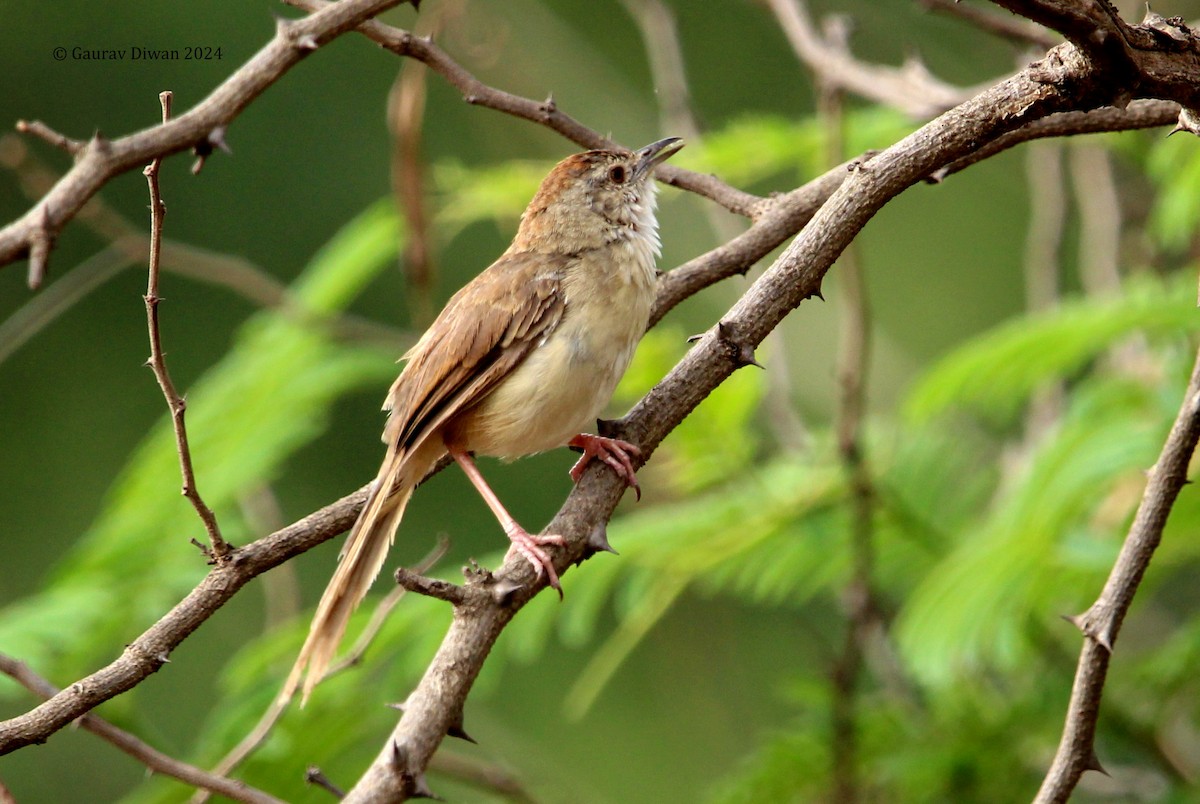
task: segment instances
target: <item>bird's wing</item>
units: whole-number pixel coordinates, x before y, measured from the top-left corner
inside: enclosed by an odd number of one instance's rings
[[[391,413],[383,438],[390,448],[413,449],[451,416],[481,401],[527,357],[560,323],[565,305],[561,280],[570,258],[530,253],[506,254],[452,297],[436,321],[406,356],[408,363],[392,387],[385,406]]]

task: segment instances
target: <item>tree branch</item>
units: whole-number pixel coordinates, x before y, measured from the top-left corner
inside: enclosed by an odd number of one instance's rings
[[[542,101],[527,99],[486,85],[472,75],[429,39],[415,36],[408,31],[371,20],[357,27],[360,33],[397,55],[419,60],[461,92],[467,103],[499,111],[543,125],[585,148],[617,148],[621,146],[560,111],[552,97]],[[733,187],[715,177],[664,164],[656,170],[655,176],[665,183],[697,194],[719,204],[734,213],[751,217],[763,199]],[[330,6],[329,0],[283,0],[290,5],[310,11]]]
[[[0,723],[0,756],[27,745],[44,742],[49,736],[101,703],[129,690],[162,667],[176,647],[228,601],[251,579],[345,531],[353,524],[363,504],[369,487],[364,487],[283,529],[230,552],[225,562],[213,568],[199,585],[157,622],[130,643],[118,658],[105,667],[69,686],[29,712]]]
[[[161,198],[158,176],[162,158],[155,158],[143,171],[147,180],[150,198],[151,226],[147,290],[144,297],[151,354],[148,362],[166,400],[171,416],[182,478],[182,493],[190,502],[200,518],[208,535],[209,547],[205,550],[211,560],[221,562],[231,549],[221,535],[215,515],[203,500],[197,488],[185,421],[186,401],[177,391],[166,366],[158,315],[158,307],[161,301],[158,290],[163,221],[167,209]],[[159,94],[164,125],[170,120],[173,93],[166,91]]]
[[[820,35],[813,23],[802,0],[767,0],[767,4],[775,16],[797,56],[821,82],[862,97],[895,107],[915,119],[926,119],[967,100],[975,92],[957,88],[935,79],[915,58],[900,69],[864,63],[854,57],[844,39],[834,39]]]
[[[1062,737],[1054,759],[1035,800],[1039,804],[1067,801],[1083,771],[1100,767],[1093,747],[1101,697],[1113,648],[1120,628],[1161,538],[1166,522],[1176,498],[1187,479],[1188,467],[1200,436],[1200,357],[1199,353],[1180,409],[1156,463],[1149,472],[1149,479],[1133,522],[1118,557],[1098,599],[1085,613],[1069,618],[1084,634],[1085,638],[1080,655]]]
[[[836,258],[872,216],[892,198],[943,164],[966,155],[982,143],[1035,119],[1088,102],[1091,93],[1103,91],[1075,81],[1082,63],[1068,57],[1048,72],[1040,66],[1028,68],[945,114],[851,172],[786,250],[733,307],[637,405],[609,434],[637,444],[643,452],[639,463],[646,461],[664,437],[737,368],[753,360],[753,349],[803,300],[819,293],[822,279]],[[397,801],[429,793],[424,771],[446,732],[460,722],[466,697],[496,639],[516,612],[544,586],[520,560],[509,560],[496,574],[472,579],[467,584],[468,601],[455,607],[456,615],[441,646],[407,704],[402,717],[371,766],[347,796],[346,802]],[[602,530],[624,490],[615,474],[590,467],[546,530],[566,538],[567,547],[552,551],[559,576],[594,552],[589,535]]]
[[[199,146],[208,149],[222,141],[224,130],[249,104],[311,52],[385,10],[400,4],[404,0],[344,0],[298,20],[278,20],[276,36],[197,106],[172,121],[112,141],[96,135],[84,145],[67,140],[77,161],[48,194],[23,216],[0,230],[0,266],[25,256],[29,257],[28,284],[35,289],[44,279],[50,248],[63,227],[105,183],[115,176],[159,158]],[[46,138],[47,126],[31,123],[17,126]]]
[[[83,728],[97,735],[146,766],[149,771],[174,778],[187,784],[248,804],[284,804],[279,800],[240,781],[213,774],[160,752],[128,732],[93,714],[86,714],[79,720]],[[59,690],[20,661],[0,653],[0,671],[17,681],[30,691],[43,698],[51,698],[59,694]]]

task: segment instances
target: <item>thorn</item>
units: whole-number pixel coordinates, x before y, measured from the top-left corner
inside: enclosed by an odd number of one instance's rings
[[[111,141],[107,138],[97,129],[93,134],[88,147],[96,150],[100,152],[108,152],[111,148]]]
[[[607,534],[607,528],[605,523],[600,522],[591,531],[588,535],[586,541],[586,545],[594,552],[606,552],[616,555],[620,555],[610,544]]]
[[[523,588],[524,584],[514,582],[507,580],[498,580],[492,586],[491,591],[491,595],[495,603],[502,606],[509,603],[514,593]],[[560,588],[559,593],[561,599],[562,593]]]
[[[314,785],[323,788],[337,798],[340,799],[345,797],[345,793],[328,779],[318,766],[310,766],[306,769],[305,776],[305,782],[310,785]]]
[[[298,49],[311,52],[316,50],[320,46],[316,39],[312,34],[305,34],[305,35],[297,39],[295,44]]]
[[[686,340],[687,343],[694,343],[698,341],[703,338],[705,333],[700,333],[688,337]]]
[[[391,764],[401,772],[404,773],[407,757],[407,752],[394,738],[391,742],[391,749],[389,760]]]
[[[474,105],[478,103],[480,99],[477,95],[473,94],[468,94],[464,96],[464,100],[467,104]]]
[[[754,345],[742,336],[734,324],[722,320],[717,323],[718,338],[731,349],[733,362],[738,368],[750,365],[764,368],[755,358]]]
[[[414,8],[415,9],[419,11],[419,8],[421,0],[409,0],[409,1]]]
[[[225,153],[232,155],[232,150],[226,141],[227,125],[221,125],[214,128],[208,135],[206,139],[208,143]]]
[[[1200,136],[1200,114],[1188,108],[1181,108],[1175,127],[1166,136],[1170,136],[1176,133],[1185,132]]]
[[[1090,752],[1084,769],[1098,772],[1106,776],[1111,778],[1111,774],[1106,770],[1100,762],[1093,746]]]
[[[454,737],[474,744],[478,744],[476,740],[466,733],[463,726],[463,717],[460,711],[457,717],[447,730],[447,736]]]
[[[443,799],[432,792],[424,773],[417,773],[413,778],[413,785],[412,798],[423,798],[441,801]]]
[[[808,298],[817,298],[824,302],[825,298],[820,287],[817,288],[817,289],[811,292]]]
[[[1084,614],[1074,615],[1059,615],[1062,619],[1076,627],[1081,633],[1087,636],[1087,630],[1085,624],[1086,611]]]

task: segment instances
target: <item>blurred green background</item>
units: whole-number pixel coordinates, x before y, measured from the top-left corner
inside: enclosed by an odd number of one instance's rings
[[[865,801],[1018,801],[1030,798],[1057,742],[1079,639],[1057,616],[1083,610],[1098,592],[1178,402],[1193,351],[1196,144],[1157,131],[1010,151],[938,185],[913,187],[874,219],[854,245],[870,295],[872,351],[863,447],[872,478],[875,618],[859,672],[856,777]],[[467,707],[466,728],[481,744],[442,748],[476,767],[505,769],[537,801],[812,801],[832,790],[834,669],[843,653],[854,503],[831,429],[838,418],[836,364],[846,300],[835,268],[821,302],[805,304],[760,351],[766,373],[740,372],[671,437],[643,473],[644,501],[623,503],[609,531],[620,557],[601,556],[565,576],[565,603],[541,596],[506,633]],[[421,143],[434,281],[427,300],[406,278],[412,230],[395,211],[386,105],[404,61],[350,34],[311,55],[242,113],[226,134],[233,155],[216,154],[195,178],[185,154],[162,165],[167,239],[182,245],[162,277],[160,313],[170,373],[187,396],[198,483],[232,541],[243,543],[341,497],[372,478],[381,456],[379,406],[426,303],[435,308],[503,250],[540,176],[576,147],[538,126],[467,104],[435,74],[428,77]],[[204,575],[198,520],[182,500],[160,391],[145,366],[144,262],[97,258],[109,241],[79,220],[58,240],[46,289],[30,294],[21,263],[0,271],[0,648],[62,686],[106,663]],[[159,91],[173,90],[177,115],[201,100],[270,37],[286,6],[195,0],[189,4],[8,1],[0,30],[0,129],[35,118],[72,137],[117,136],[157,123]],[[425,0],[384,15],[385,22],[423,32],[437,19],[439,44],[483,82],[526,97],[553,97],[562,111],[632,147],[679,132],[663,121],[643,36],[627,2]],[[829,149],[812,82],[763,3],[671,0],[699,136],[674,160],[761,194],[792,188],[824,169]],[[164,751],[208,767],[247,731],[281,683],[336,557],[337,539],[252,584],[178,649],[162,672],[98,711]],[[1184,492],[1159,560],[1123,634],[1107,693],[1099,749],[1113,779],[1087,776],[1079,801],[1196,800],[1200,755],[1194,667],[1200,642],[1196,503]],[[291,712],[241,774],[285,800],[328,800],[302,783],[308,764],[348,787],[374,755],[395,715],[383,705],[404,698],[445,629],[444,605],[404,599],[361,666],[324,685],[306,710]],[[1031,164],[1071,164],[1083,146],[1112,170],[1121,206],[1120,289],[1098,294],[1088,284],[1087,220],[1065,174],[1059,311],[1028,314],[1025,287]],[[968,87],[1008,72],[1031,54],[906,0],[826,1],[812,11],[850,15],[856,54],[891,65],[917,54],[943,80]],[[20,802],[184,800],[189,794],[88,734],[72,728],[0,760],[0,778]],[[417,561],[443,533],[451,545],[438,571],[451,579],[470,557],[496,563],[503,535],[462,474],[452,469],[421,488],[410,507],[388,565]],[[611,411],[618,415],[654,384],[750,283],[738,276],[691,298],[650,334]],[[572,455],[565,451],[483,469],[520,522],[540,529],[566,497]],[[660,193],[664,270],[709,250],[745,223],[668,187]],[[30,137],[0,138],[0,219],[19,217],[38,171],[65,171],[67,158]],[[888,146],[918,123],[851,98],[846,114],[846,155]],[[53,48],[221,48],[217,61],[55,61]],[[135,171],[111,181],[99,196],[139,233],[148,229],[146,181]],[[219,262],[290,296],[284,308],[247,297],[249,284],[196,279]],[[435,791],[453,801],[505,800],[444,770],[430,776]],[[0,717],[27,711],[29,695],[0,680]],[[1200,2],[1162,3],[1157,13],[1195,16]],[[41,297],[80,297],[42,320]],[[1049,395],[1050,425],[1029,424]]]

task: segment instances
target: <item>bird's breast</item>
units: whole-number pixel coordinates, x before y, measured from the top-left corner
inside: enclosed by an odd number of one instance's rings
[[[513,372],[473,412],[467,446],[478,453],[512,458],[560,447],[580,431],[592,428],[629,364],[647,325],[655,291],[653,253],[620,243],[599,253],[585,255],[570,269],[564,283],[566,302],[562,320]]]

